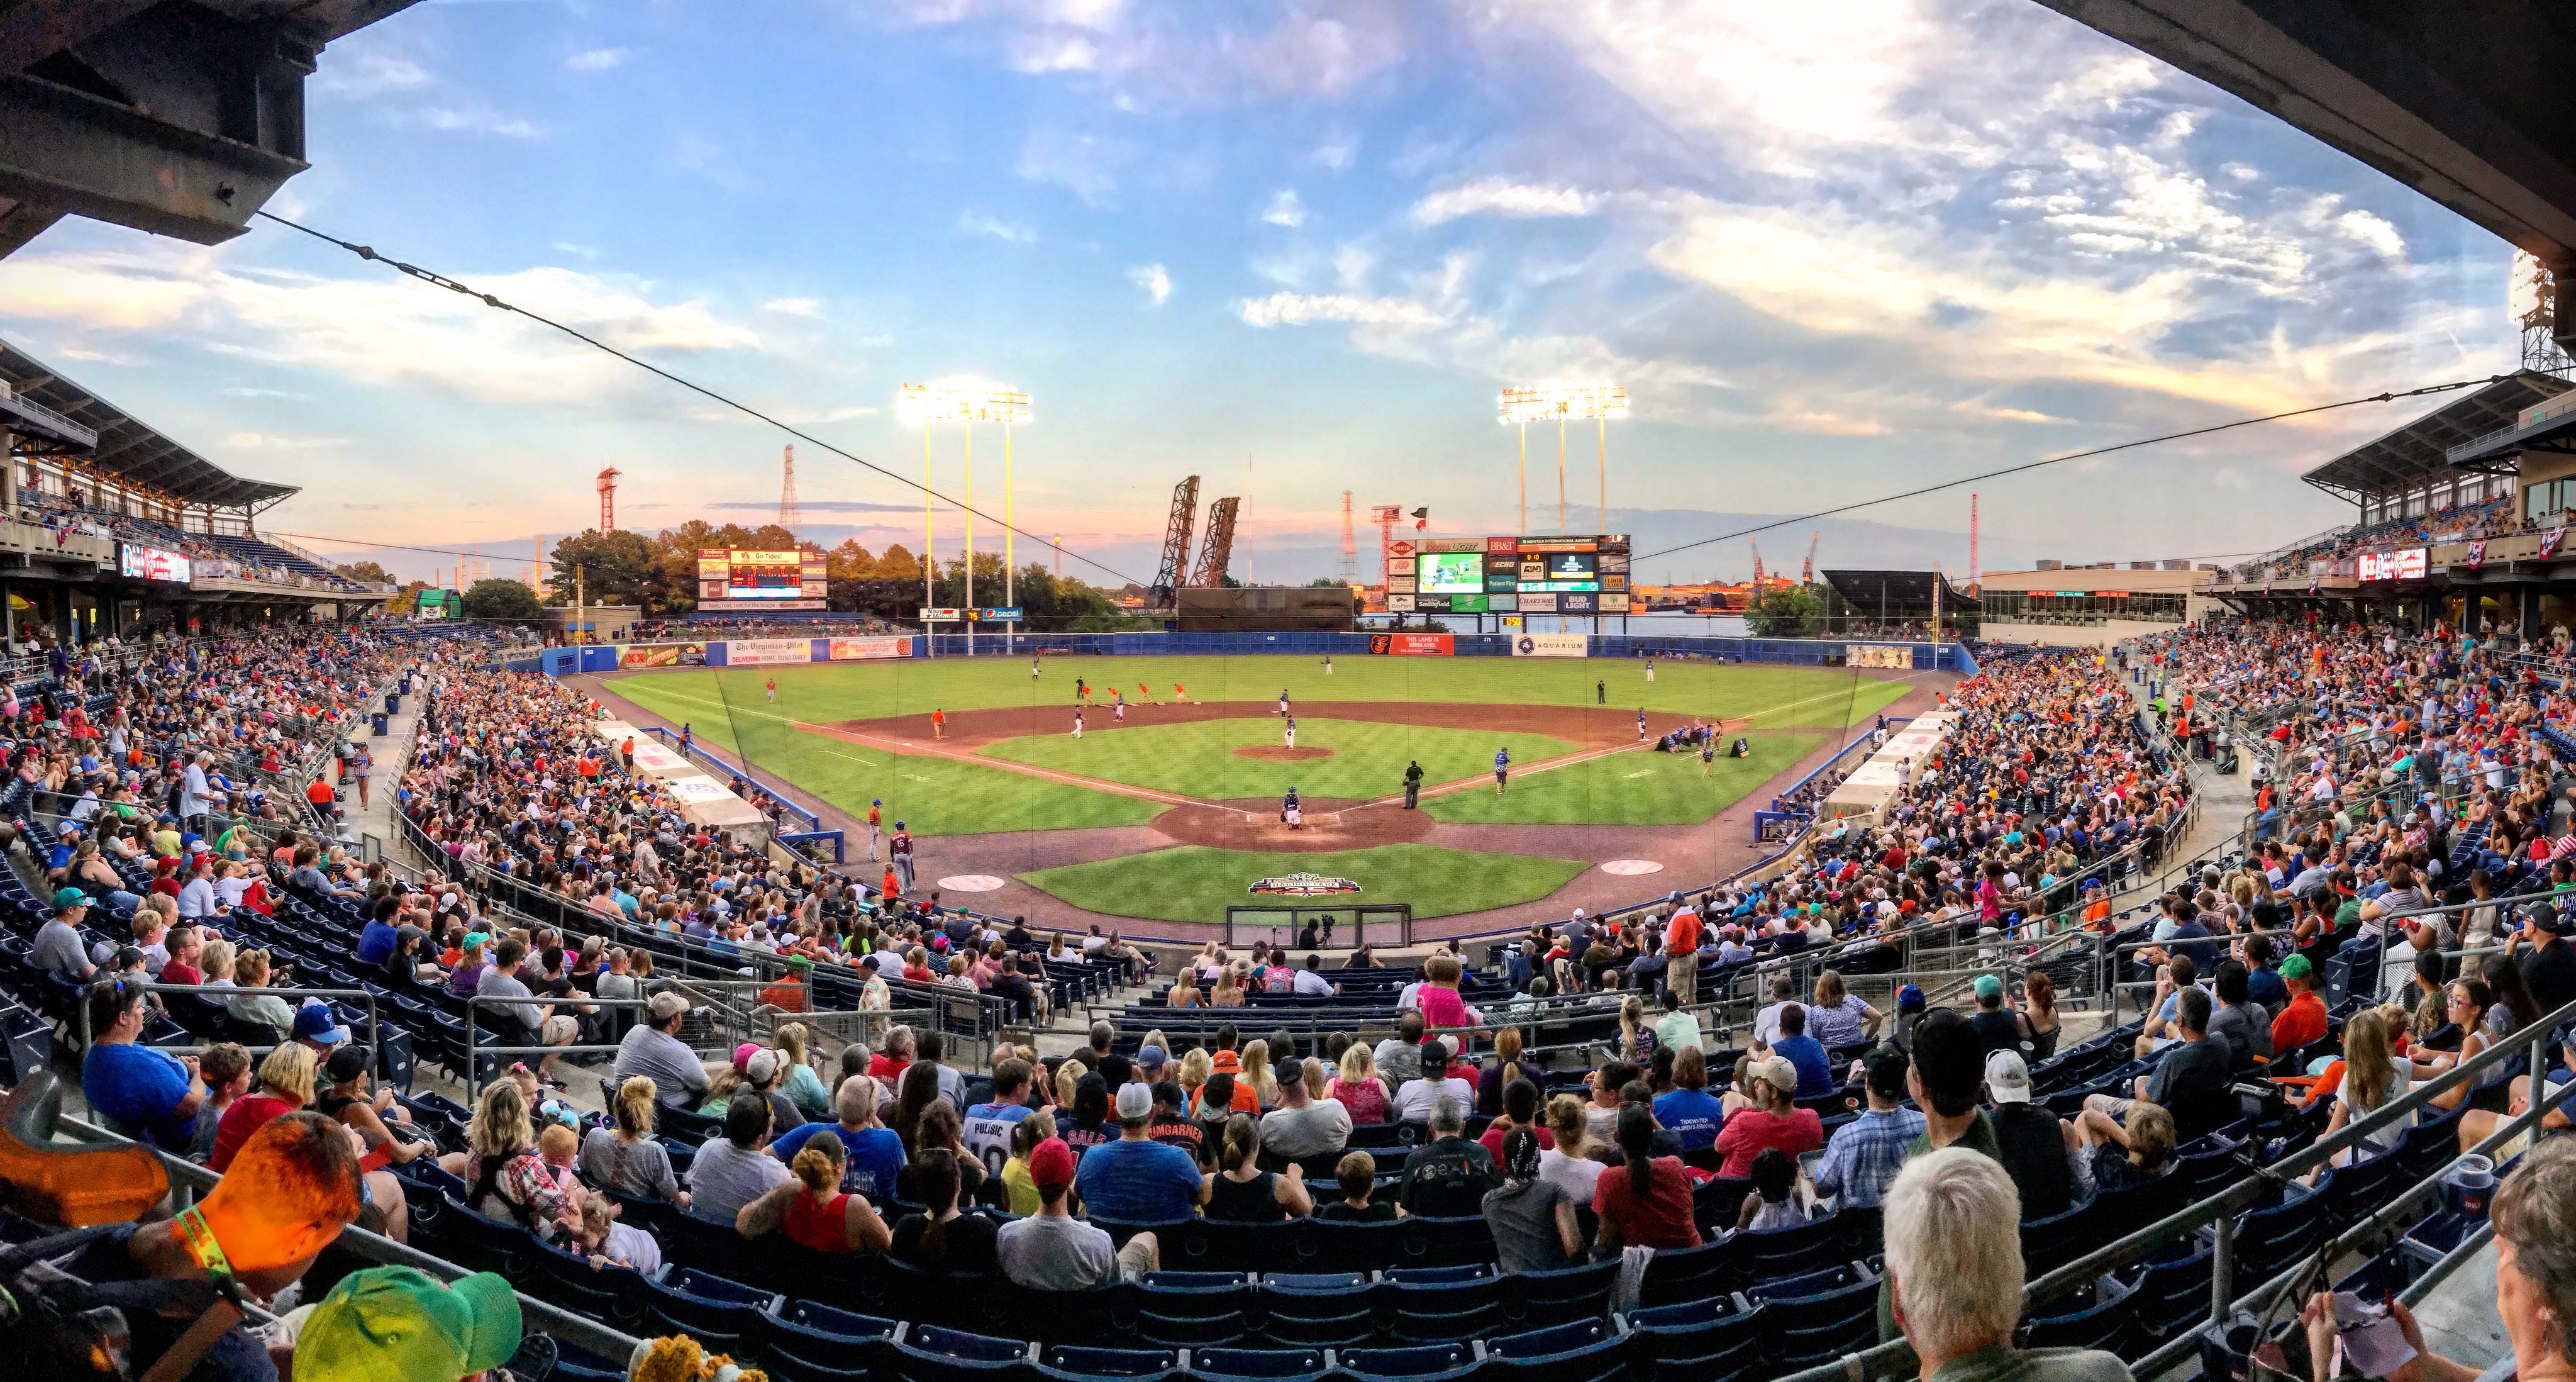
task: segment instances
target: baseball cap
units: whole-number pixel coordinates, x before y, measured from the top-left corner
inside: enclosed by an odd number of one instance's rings
[[[1302,1061],[1294,1056],[1288,1056],[1279,1060],[1274,1067],[1274,1076],[1281,1085],[1301,1085],[1304,1078]]]
[[[1153,1096],[1150,1087],[1140,1082],[1124,1084],[1117,1092],[1114,1108],[1116,1116],[1122,1120],[1142,1119],[1150,1116],[1153,1105]]]
[[[1028,1169],[1032,1182],[1042,1190],[1052,1187],[1070,1185],[1075,1179],[1076,1163],[1070,1147],[1060,1138],[1051,1136],[1041,1141],[1031,1150],[1028,1160]],[[1138,1085],[1128,1085],[1125,1089],[1140,1089]]]
[[[754,1054],[761,1049],[757,1042],[746,1041],[738,1045],[732,1053],[731,1061],[737,1072],[748,1073],[748,1063]]]
[[[649,1000],[647,1011],[653,1021],[664,1022],[686,1010],[689,1006],[687,1000],[678,993],[666,991],[655,995]]]
[[[2033,1098],[2032,1081],[2024,1058],[2012,1051],[1995,1051],[1988,1056],[1985,1078],[1991,1098],[1998,1105],[2012,1103],[2028,1104]]]
[[[2000,998],[2003,991],[2001,980],[1995,974],[1980,975],[1975,981],[1973,987],[1976,998],[1981,1001]]]
[[[312,1312],[296,1338],[296,1375],[312,1382],[445,1382],[500,1366],[517,1351],[523,1323],[516,1296],[505,1279],[491,1272],[476,1273],[445,1285],[413,1267],[368,1268],[346,1276]]]
[[[334,1050],[327,1063],[327,1073],[332,1083],[341,1083],[355,1078],[366,1071],[371,1063],[372,1053],[353,1044],[345,1044]]]
[[[312,1003],[298,1008],[294,1019],[293,1038],[297,1040],[336,1044],[349,1041],[349,1033],[338,1025],[332,1010],[326,1004]]]
[[[2313,976],[2313,965],[2305,955],[2293,954],[2281,962],[2278,973],[2285,979],[2306,979]]]
[[[1159,1045],[1147,1045],[1140,1048],[1135,1059],[1135,1064],[1139,1069],[1148,1070],[1159,1069],[1167,1063],[1169,1058],[1167,1051]]]
[[[1901,1011],[1922,1011],[1926,1006],[1926,997],[1922,989],[1915,984],[1907,983],[1900,988],[1897,995],[1898,1006]]]
[[[54,895],[53,904],[58,911],[91,905],[91,898],[82,889],[67,886],[58,890]]]
[[[426,939],[427,933],[423,928],[413,925],[405,924],[397,928],[397,947],[415,940]]]
[[[1751,1062],[1747,1072],[1749,1078],[1763,1080],[1785,1095],[1793,1095],[1797,1087],[1798,1079],[1795,1067],[1787,1058],[1776,1055]]]
[[[769,1083],[777,1074],[777,1054],[767,1050],[759,1050],[750,1057],[745,1069],[745,1077],[753,1086]]]

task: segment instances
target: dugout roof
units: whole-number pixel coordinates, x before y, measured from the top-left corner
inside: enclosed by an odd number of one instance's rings
[[[79,459],[77,465],[103,472],[110,481],[160,493],[187,505],[256,510],[298,493],[298,487],[237,476],[136,419],[13,344],[0,339],[0,383],[5,383],[13,400],[0,400],[0,416],[14,430],[25,425],[30,444],[24,450]],[[35,407],[13,406],[14,399]]]
[[[2552,375],[2523,370],[2449,402],[2304,474],[2303,481],[2356,505],[2371,497],[2402,493],[2450,476],[2454,468],[2513,471],[2512,464],[2466,463],[2453,457],[2463,445],[2515,427],[2520,411],[2576,387]]]
[[[1826,570],[1820,574],[1846,605],[1857,612],[1874,616],[1883,608],[1887,618],[1929,618],[1932,612],[1934,584],[1938,580],[1944,613],[1974,609],[1977,600],[1949,584],[1938,571],[1870,570]]]

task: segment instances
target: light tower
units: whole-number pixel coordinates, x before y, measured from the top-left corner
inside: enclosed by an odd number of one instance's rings
[[[596,477],[596,487],[600,501],[599,531],[604,534],[615,530],[614,513],[614,497],[617,481],[621,473],[618,469],[611,467],[599,472]]]
[[[1026,392],[978,383],[901,385],[897,411],[904,422],[922,426],[924,433],[925,553],[934,544],[935,534],[930,498],[930,424],[947,422],[965,427],[965,472],[961,506],[965,529],[964,601],[972,606],[973,546],[972,425],[977,422],[998,422],[1003,426],[1005,453],[1005,555],[1006,604],[1015,601],[1015,575],[1009,567],[1015,555],[1014,490],[1012,436],[1014,427],[1032,422],[1031,400]],[[925,604],[933,604],[932,569],[925,568]],[[973,625],[968,623],[968,655],[972,653]]]
[[[1629,416],[1627,392],[1623,385],[1596,382],[1567,384],[1553,383],[1502,389],[1499,401],[1499,421],[1520,427],[1520,479],[1521,535],[1527,535],[1526,502],[1526,426],[1532,422],[1556,421],[1559,427],[1559,534],[1567,531],[1566,462],[1566,422],[1575,418],[1597,419],[1600,428],[1599,479],[1601,531],[1606,532],[1606,421]]]
[[[801,514],[796,487],[794,449],[791,443],[784,448],[782,467],[782,488],[779,508],[778,525],[793,538],[801,525]]]
[[[1356,577],[1356,551],[1352,492],[1344,491],[1343,499],[1340,576],[1345,585],[1354,584]]]

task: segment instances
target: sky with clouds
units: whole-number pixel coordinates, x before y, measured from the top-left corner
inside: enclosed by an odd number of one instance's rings
[[[2234,99],[2025,0],[1241,0],[784,0],[755,6],[430,0],[329,47],[308,87],[311,162],[270,209],[446,273],[738,397],[892,470],[918,476],[923,444],[892,406],[900,382],[984,378],[1028,390],[1036,418],[1014,441],[1020,526],[1144,579],[1179,476],[1243,498],[1243,545],[1329,557],[1343,503],[1429,505],[1435,532],[1513,531],[1518,439],[1494,419],[1497,387],[1553,379],[1624,382],[1636,410],[1608,433],[1612,508],[1786,514],[2156,432],[2512,368],[2507,246],[2407,189]],[[0,331],[147,421],[237,471],[306,487],[270,524],[339,551],[351,540],[486,545],[499,557],[596,520],[591,475],[617,465],[624,527],[758,516],[775,504],[781,435],[601,354],[268,224],[214,249],[67,221],[0,264]],[[2424,409],[2372,406],[1984,485],[1989,549],[2119,559],[2258,551],[2352,516],[2294,475]],[[919,495],[806,446],[798,479],[816,536],[920,546]],[[1856,514],[1899,526],[1965,532],[1964,492]],[[1555,528],[1555,438],[1531,429],[1531,529]],[[1648,577],[1743,577],[1742,542],[1702,549]],[[1573,530],[1596,495],[1597,435],[1572,438]],[[976,437],[977,507],[1000,510],[1000,437]],[[952,428],[932,439],[937,482],[960,485],[964,445]],[[447,558],[394,554],[386,564],[422,576]]]

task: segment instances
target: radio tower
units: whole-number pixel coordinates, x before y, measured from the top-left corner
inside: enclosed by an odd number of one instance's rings
[[[532,593],[542,599],[545,593],[542,576],[544,565],[542,534],[538,534],[532,540],[532,562],[527,581]]]
[[[1980,582],[1979,553],[1979,514],[1978,495],[1972,491],[1970,517],[1967,586],[1970,593],[1976,592]]]
[[[600,500],[600,515],[598,531],[604,534],[615,530],[614,513],[614,494],[620,471],[612,467],[600,471],[596,477],[596,487]]]
[[[778,525],[793,537],[801,525],[801,515],[796,485],[794,451],[791,443],[784,448],[781,498],[779,508]]]
[[[1357,573],[1353,502],[1352,491],[1344,491],[1344,509],[1342,523],[1340,577],[1345,586],[1355,583]]]

